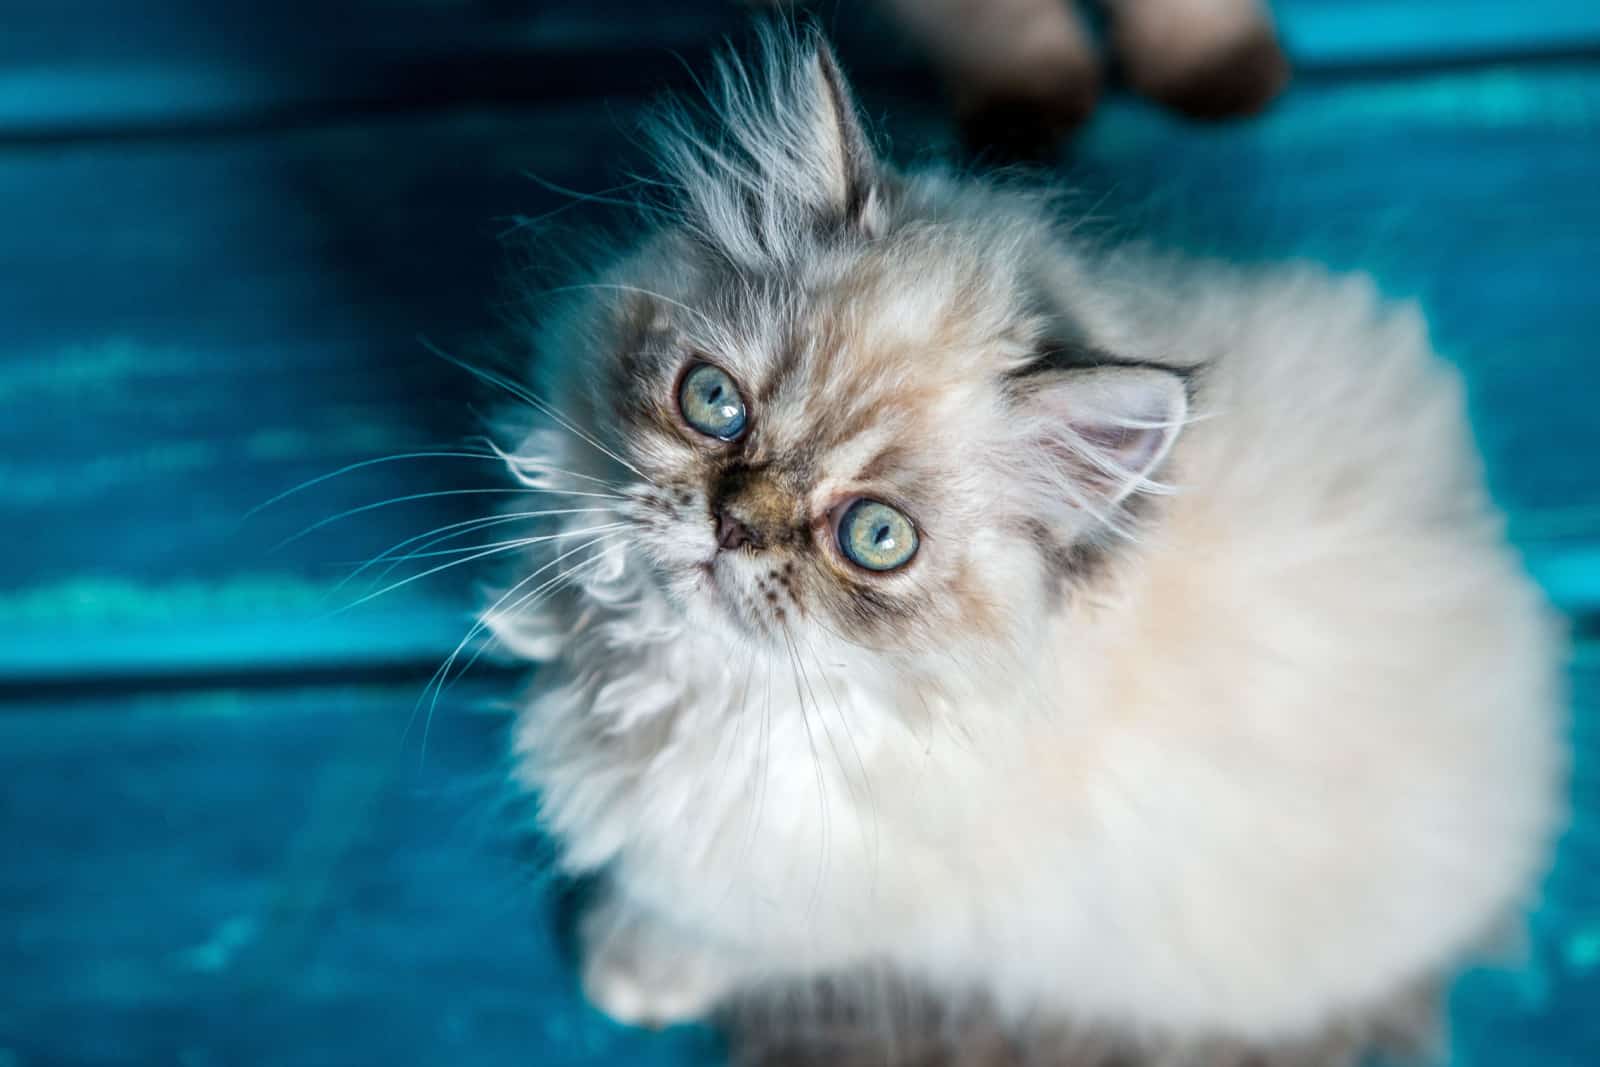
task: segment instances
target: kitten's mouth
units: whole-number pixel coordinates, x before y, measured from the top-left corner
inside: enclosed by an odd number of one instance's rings
[[[804,614],[790,586],[793,579],[794,565],[766,561],[756,570],[746,565],[751,561],[734,558],[745,554],[722,551],[700,562],[690,564],[687,569],[697,575],[697,595],[716,604],[712,611],[731,627],[740,642],[763,639],[777,648],[793,622]]]
[[[693,564],[690,570],[697,576],[698,596],[714,604],[713,610],[738,628],[749,624],[742,616],[737,592],[730,587],[726,575],[720,580],[717,573],[717,555],[709,559]]]
[[[736,576],[726,572],[719,574],[719,561],[724,559],[725,553],[718,553],[709,559],[693,565],[693,570],[700,575],[702,594],[717,605],[717,610],[742,632],[753,626],[762,627],[764,622],[749,601]]]

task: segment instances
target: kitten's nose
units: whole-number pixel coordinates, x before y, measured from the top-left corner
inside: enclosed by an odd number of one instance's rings
[[[759,547],[756,537],[744,523],[726,509],[718,509],[716,531],[718,547],[723,550],[733,550],[746,545]]]

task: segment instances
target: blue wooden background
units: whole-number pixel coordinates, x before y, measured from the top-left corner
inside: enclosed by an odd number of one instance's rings
[[[370,466],[244,518],[276,491],[356,460],[455,442],[475,429],[470,384],[417,340],[459,345],[491,328],[506,290],[501,236],[519,218],[554,211],[577,229],[619,217],[549,189],[606,190],[641,164],[633,123],[652,93],[675,86],[742,14],[720,0],[655,5],[621,0],[342,0],[316,5],[244,0],[0,0],[0,563],[0,1064],[681,1064],[715,1059],[715,1041],[696,1029],[646,1036],[611,1027],[577,998],[528,808],[502,787],[505,675],[488,672],[450,692],[423,753],[407,720],[422,683],[470,620],[468,579],[449,572],[337,617],[326,611],[345,566],[418,531],[483,512],[490,497],[432,497],[358,514],[273,552],[282,538],[338,512],[399,495],[498,485],[492,464],[445,459]],[[1478,1067],[1590,1067],[1600,1061],[1600,520],[1595,345],[1600,336],[1600,3],[1583,0],[1282,0],[1275,6],[1299,76],[1277,109],[1251,124],[1190,127],[1115,94],[1061,162],[1106,230],[1249,259],[1301,256],[1374,271],[1387,291],[1423,301],[1441,349],[1464,368],[1493,485],[1531,568],[1575,623],[1573,823],[1537,917],[1525,967],[1472,973],[1455,993],[1456,1063]],[[928,75],[854,4],[829,17],[867,103],[903,159],[947,150],[952,142]]]

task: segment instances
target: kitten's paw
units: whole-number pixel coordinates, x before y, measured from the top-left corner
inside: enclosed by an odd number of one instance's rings
[[[734,985],[733,968],[717,956],[693,945],[667,928],[648,919],[624,916],[616,905],[604,905],[585,919],[583,926],[584,957],[581,982],[587,998],[615,1021],[633,1026],[660,1027],[697,1020],[707,1015]]]
[[[698,1020],[707,1014],[717,999],[718,988],[699,988],[694,982],[662,981],[662,976],[648,975],[620,960],[604,956],[588,960],[583,969],[583,986],[585,994],[592,1003],[616,1022],[632,1026],[658,1028]]]

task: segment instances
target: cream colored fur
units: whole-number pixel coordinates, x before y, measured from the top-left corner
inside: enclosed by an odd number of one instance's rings
[[[869,219],[816,236],[798,219],[839,196],[848,155],[811,44],[777,41],[745,97],[748,123],[772,122],[788,140],[772,145],[759,124],[725,138],[725,174],[680,166],[705,157],[680,142],[679,174],[721,184],[692,189],[681,223],[611,270],[541,343],[550,357],[538,387],[571,426],[529,421],[510,451],[524,482],[560,491],[616,486],[625,498],[558,520],[569,531],[620,520],[622,533],[577,534],[539,547],[523,575],[574,553],[484,614],[499,641],[539,664],[515,735],[521,775],[571,871],[605,871],[608,898],[585,920],[585,988],[623,1021],[668,1021],[704,1015],[728,994],[766,982],[886,965],[933,989],[990,999],[1008,1020],[1081,1019],[1170,1035],[1222,1035],[1260,1042],[1304,1036],[1459,962],[1494,925],[1527,903],[1558,816],[1560,643],[1484,492],[1456,375],[1432,351],[1415,307],[1388,304],[1362,279],[1302,265],[1244,272],[1140,251],[1090,253],[1054,227],[1045,200],[935,175],[892,175],[881,168]],[[765,599],[779,558],[717,551],[700,469],[706,444],[665,426],[627,427],[614,392],[616,352],[709,351],[755,396],[787,346],[800,347],[787,383],[751,407],[752,449],[763,463],[820,450],[794,505],[805,515],[825,507],[886,444],[911,452],[904,474],[925,540],[891,594],[918,605],[916,623],[853,630],[833,563],[799,556],[793,586]],[[1189,404],[1162,433],[1159,468],[1123,472],[1142,507],[1120,535],[1084,498],[1039,501],[1036,419],[1006,375],[1025,363],[1044,326],[1017,293],[1040,284],[1094,350],[1192,370]],[[1098,547],[1101,560],[1064,578],[1023,527],[1052,507],[1051,528]],[[783,210],[750,220],[737,210],[770,183],[783,183]],[[629,379],[671,406],[671,377]]]

